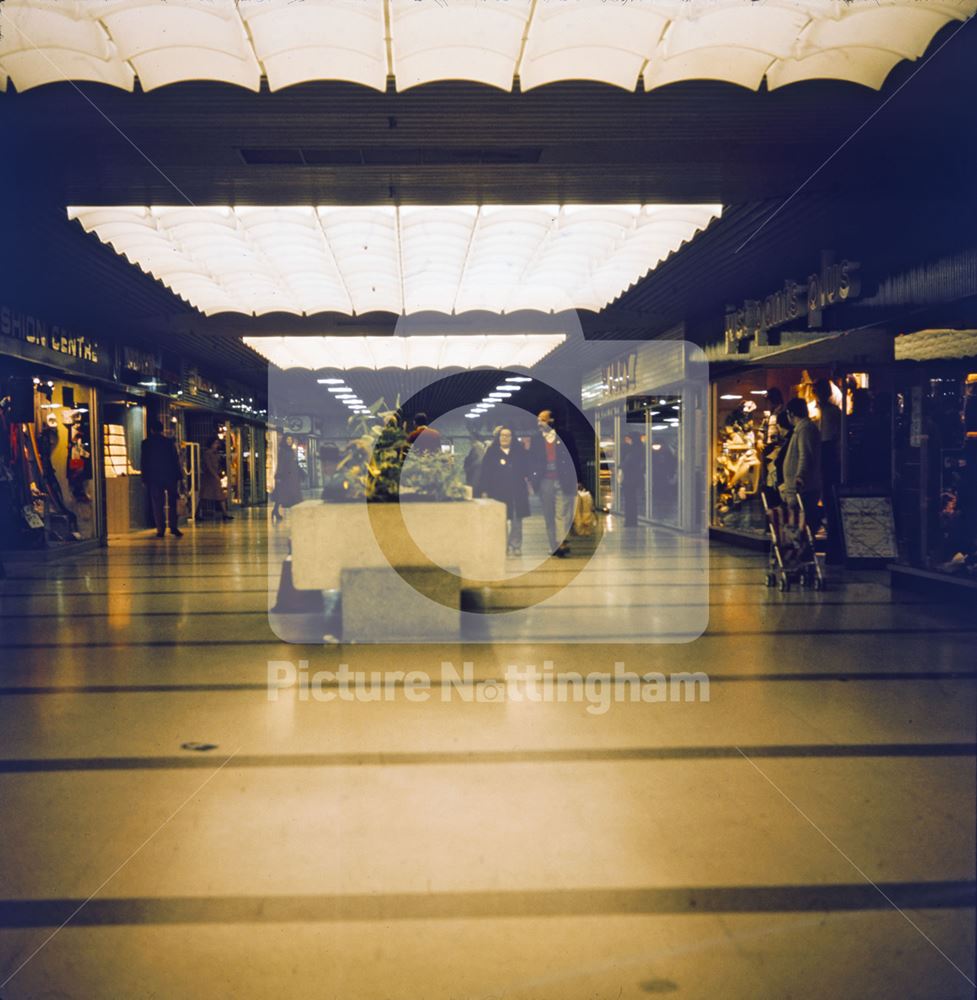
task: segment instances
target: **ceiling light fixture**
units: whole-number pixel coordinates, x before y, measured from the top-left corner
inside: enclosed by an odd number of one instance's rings
[[[398,0],[359,0],[355,3],[294,3],[241,0],[236,3],[161,3],[157,0],[118,0],[102,3],[42,4],[35,0],[7,0],[3,5],[4,38],[0,46],[0,91],[10,76],[19,91],[64,79],[93,81],[132,91],[137,76],[144,91],[179,82],[203,79],[226,82],[258,92],[263,74],[271,91],[318,79],[353,82],[383,92],[391,76],[398,91],[431,82],[461,79],[512,91],[517,75],[522,91],[562,80],[592,80],[634,90],[642,77],[645,90],[686,79],[718,79],[756,90],[765,78],[768,89],[814,78],[844,79],[878,89],[898,61],[919,58],[940,27],[974,13],[972,0],[945,0],[922,5],[916,0],[896,0],[875,4],[827,4],[822,0],[794,0],[773,4],[742,3],[706,5],[689,15],[678,2],[542,4],[513,0],[504,4],[455,5],[447,18],[443,6]]]
[[[67,216],[206,315],[228,312],[258,315],[279,312],[306,315],[327,312],[355,315],[376,311],[406,315],[430,311],[452,314],[484,309],[497,314],[528,310],[547,312],[604,308],[722,213],[720,204],[695,205],[599,205],[298,207],[246,206],[68,207]],[[434,357],[423,364],[441,368]]]
[[[377,370],[388,368],[400,369],[429,368],[445,369],[454,368],[471,369],[483,367],[498,369],[516,365],[531,367],[566,341],[566,334],[505,334],[389,337],[303,336],[280,337],[248,336],[243,338],[245,344],[282,369],[303,368],[314,370],[325,368],[348,370],[363,368]]]

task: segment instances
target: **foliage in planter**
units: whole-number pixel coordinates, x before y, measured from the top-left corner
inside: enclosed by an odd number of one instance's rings
[[[345,478],[344,496],[351,500],[360,499],[376,502],[395,501],[402,494],[434,500],[462,499],[465,494],[462,469],[456,466],[453,455],[446,454],[414,453],[405,464],[409,452],[409,443],[397,409],[390,410],[382,399],[374,403],[366,414],[352,416],[348,422],[352,436],[336,471]]]
[[[412,495],[435,501],[443,501],[464,499],[466,495],[463,470],[451,454],[426,452],[412,454],[408,452],[400,478],[401,496]]]

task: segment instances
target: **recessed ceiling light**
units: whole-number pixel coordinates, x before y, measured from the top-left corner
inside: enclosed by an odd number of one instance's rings
[[[521,389],[521,385],[505,384],[502,385],[498,386],[497,385],[496,390],[500,391],[504,391],[510,394],[515,391],[519,391]]]
[[[513,376],[505,378],[505,383],[525,383],[533,381],[530,377],[523,376]]]
[[[730,400],[728,401],[736,400],[740,400],[744,397],[739,394],[724,394],[720,396],[720,400]]]
[[[341,384],[336,387],[330,387],[327,391],[334,393],[344,393],[350,391],[348,386]]]
[[[489,398],[496,399],[502,399],[511,397],[512,393],[508,392],[500,392],[496,391],[489,394]]]
[[[336,378],[319,378],[317,380],[318,384],[327,385],[332,385],[341,386],[345,385],[344,380]]]

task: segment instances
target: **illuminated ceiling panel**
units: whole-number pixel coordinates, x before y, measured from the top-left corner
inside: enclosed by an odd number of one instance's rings
[[[391,77],[399,90],[438,80],[475,81],[509,90],[518,78],[523,90],[561,80],[593,80],[633,90],[641,77],[647,89],[685,79],[715,79],[757,89],[765,77],[771,88],[814,78],[840,79],[878,88],[899,60],[919,58],[941,26],[977,12],[977,0],[637,0],[609,4],[603,0],[514,0],[464,3],[441,0],[149,0],[6,0],[0,6],[0,90],[11,78],[19,91],[62,79],[98,81],[131,90],[137,75],[144,90],[186,80],[219,80],[256,90],[264,74],[272,91],[311,80],[344,80],[383,90]]]
[[[405,369],[424,368],[444,369],[455,368],[472,369],[482,367],[495,369],[530,368],[567,340],[565,334],[495,334],[491,335],[467,335],[388,337],[244,337],[244,343],[281,369],[306,368],[311,370],[364,368],[377,370],[387,368]]]
[[[602,309],[722,213],[719,205],[643,206],[635,205],[542,206],[286,207],[70,207],[67,215],[203,313],[237,312],[258,315],[277,311],[298,314],[337,312],[353,315],[377,311],[405,314],[434,311],[450,314],[479,310],[503,313],[524,309],[552,312],[568,309]]]

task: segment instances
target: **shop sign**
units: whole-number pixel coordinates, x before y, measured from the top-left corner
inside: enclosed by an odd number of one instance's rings
[[[805,317],[809,328],[821,327],[823,309],[857,297],[860,293],[859,262],[844,260],[835,263],[827,253],[823,255],[821,272],[811,274],[804,283],[789,279],[785,281],[783,288],[761,300],[746,300],[741,308],[728,308],[725,317],[725,334],[726,352],[730,354],[742,353],[749,349],[750,341],[756,346],[768,346],[770,331]]]
[[[100,367],[100,346],[96,340],[70,332],[62,326],[48,323],[34,316],[5,305],[0,305],[0,336],[33,348],[30,357],[53,364],[79,361],[81,365],[69,364],[69,367]]]
[[[159,375],[161,363],[159,352],[153,352],[127,346],[123,346],[120,350],[120,366],[124,373],[154,379]]]
[[[184,382],[188,394],[197,397],[208,397],[215,400],[219,399],[222,395],[216,382],[201,375],[196,367],[188,365],[185,369]]]
[[[600,371],[600,379],[606,396],[616,396],[629,392],[635,387],[638,364],[638,352],[632,351],[622,358],[618,358],[602,367]]]

